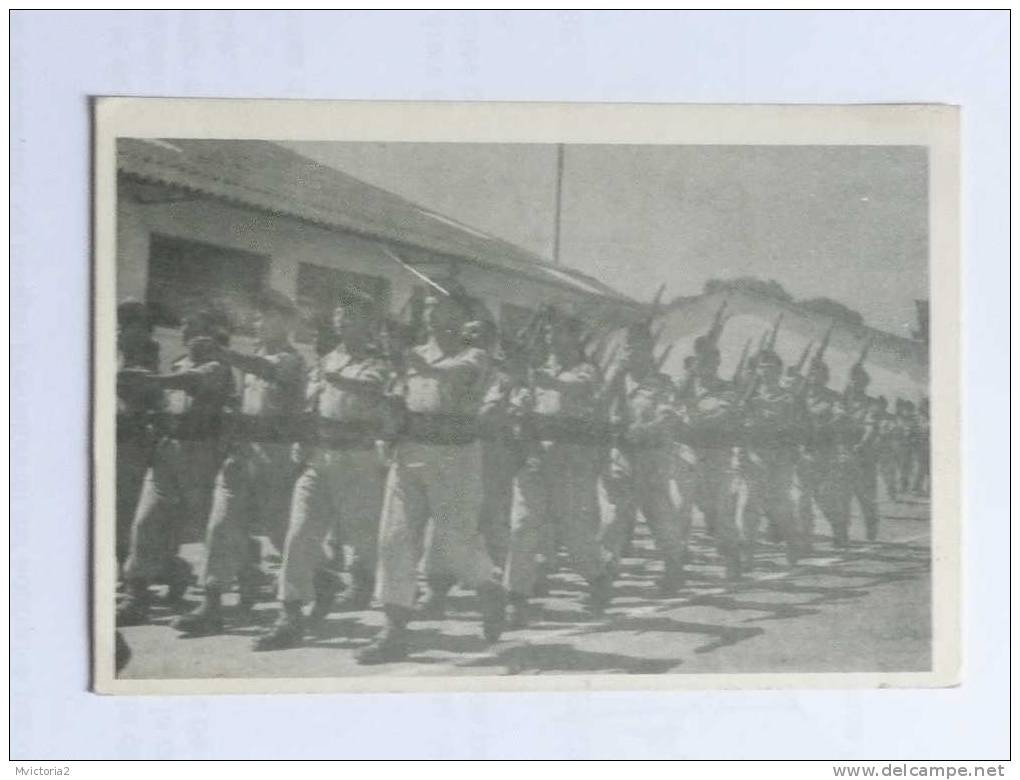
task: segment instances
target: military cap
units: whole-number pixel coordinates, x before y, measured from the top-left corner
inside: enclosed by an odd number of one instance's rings
[[[850,373],[850,377],[855,383],[866,384],[870,381],[870,376],[866,370],[859,364],[856,364],[852,366]]]
[[[821,374],[825,381],[827,381],[830,375],[829,367],[826,362],[822,359],[815,357],[810,361],[808,373],[816,373]]]

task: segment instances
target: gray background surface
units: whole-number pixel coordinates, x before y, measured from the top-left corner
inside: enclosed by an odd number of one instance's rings
[[[414,14],[299,15],[243,13],[17,13],[12,17],[12,511],[11,548],[12,754],[13,758],[416,757],[1002,758],[1008,750],[1008,504],[1006,412],[1008,299],[1008,15],[1004,12],[570,14]],[[396,99],[566,100],[680,102],[947,102],[964,106],[964,341],[967,385],[963,450],[966,466],[965,685],[946,691],[723,692],[276,697],[104,698],[88,693],[88,552],[89,112],[89,94]]]

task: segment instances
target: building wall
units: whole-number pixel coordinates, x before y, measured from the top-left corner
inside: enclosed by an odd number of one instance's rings
[[[387,256],[380,243],[351,234],[321,228],[299,221],[209,199],[192,199],[173,202],[141,203],[122,196],[118,202],[118,298],[133,297],[145,299],[150,237],[152,233],[270,256],[270,285],[292,297],[296,294],[298,268],[302,262],[388,278],[391,286],[390,308],[396,312],[421,282]],[[471,294],[480,297],[494,315],[499,316],[500,305],[505,302],[532,307],[541,302],[580,303],[590,300],[584,295],[530,280],[517,275],[483,268],[467,263],[459,263],[458,278]],[[424,269],[441,276],[450,264],[445,258],[429,255],[424,251],[396,248],[397,253],[408,259],[435,261]]]

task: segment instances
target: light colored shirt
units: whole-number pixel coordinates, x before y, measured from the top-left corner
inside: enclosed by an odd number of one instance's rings
[[[425,344],[414,348],[413,352],[426,363],[428,367],[420,367],[411,362],[407,371],[404,392],[405,403],[408,411],[418,413],[475,415],[487,389],[489,358],[481,348],[469,347],[455,353],[444,353],[434,339]]]
[[[384,391],[390,372],[387,362],[375,356],[353,356],[344,345],[340,344],[320,360],[317,383],[311,386],[313,408],[321,417],[340,421],[383,420],[386,414]],[[339,384],[329,380],[329,374],[338,374],[344,378],[359,381],[359,385]]]
[[[187,354],[175,360],[172,368],[173,373],[187,373],[196,380],[191,390],[175,389],[164,390],[164,409],[171,414],[199,413],[204,414],[219,414],[230,399],[234,389],[232,372],[227,365],[219,361],[214,360],[196,364]]]
[[[598,370],[593,364],[583,361],[565,369],[552,359],[542,367],[535,369],[534,380],[534,412],[539,415],[577,417],[588,417],[595,413],[597,395],[602,383]]]
[[[287,415],[300,411],[303,401],[303,384],[304,364],[302,358],[294,351],[286,350],[273,354],[266,354],[264,350],[259,350],[256,355],[274,364],[274,377],[265,378],[249,372],[244,375],[241,405],[241,414],[263,416]]]

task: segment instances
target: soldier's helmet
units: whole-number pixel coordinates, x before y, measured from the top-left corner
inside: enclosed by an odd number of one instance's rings
[[[709,354],[713,351],[718,352],[718,350],[713,340],[705,334],[702,334],[695,338],[693,344],[693,348],[696,355]]]
[[[152,326],[152,314],[149,309],[148,305],[136,299],[129,298],[122,301],[117,308],[117,320],[119,325],[137,324],[147,329],[151,330]]]
[[[851,368],[850,375],[850,379],[853,384],[860,387],[866,387],[870,382],[870,376],[866,370],[860,364],[856,364]]]

